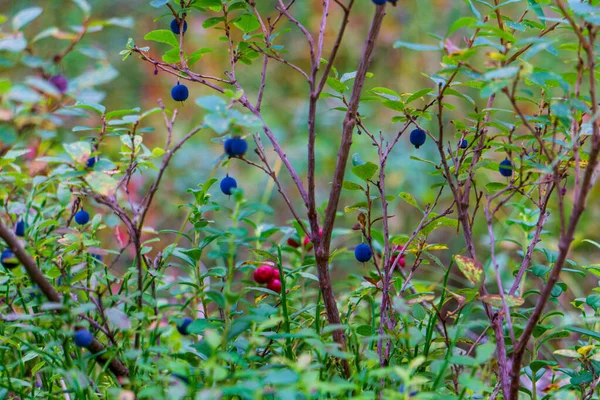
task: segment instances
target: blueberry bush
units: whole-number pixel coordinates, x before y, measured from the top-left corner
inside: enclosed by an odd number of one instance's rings
[[[566,0],[363,1],[349,0],[135,0],[127,17],[98,2],[71,1],[14,4],[0,14],[0,334],[0,398],[89,399],[600,399],[599,275],[593,254],[600,246],[594,221],[600,135],[597,68],[600,1]],[[132,80],[145,90],[141,97],[129,96]],[[418,17],[426,10],[432,31],[425,30]],[[434,21],[448,7],[447,26]],[[394,68],[406,58],[411,70]]]

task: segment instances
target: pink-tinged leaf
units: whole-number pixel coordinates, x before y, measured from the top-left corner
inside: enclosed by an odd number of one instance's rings
[[[481,286],[484,280],[485,276],[483,268],[481,264],[475,260],[461,255],[455,255],[455,260],[460,270],[467,279],[473,284],[478,287]]]
[[[502,297],[499,295],[494,294],[490,295],[485,295],[480,297],[480,300],[494,307],[503,308]],[[520,297],[509,295],[505,295],[506,302],[509,307],[519,307],[524,303],[524,299]]]

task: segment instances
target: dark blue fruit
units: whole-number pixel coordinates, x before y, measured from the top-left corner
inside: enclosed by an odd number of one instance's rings
[[[19,261],[18,260],[10,249],[4,249],[0,256],[0,263],[7,269],[11,269],[15,268],[19,265]]]
[[[97,157],[89,157],[86,163],[87,168],[93,168],[97,160]]]
[[[74,335],[74,339],[76,346],[81,347],[85,347],[89,346],[92,342],[93,341],[93,337],[91,333],[86,329],[80,329],[76,331]]]
[[[232,189],[238,188],[237,187],[237,183],[235,179],[231,177],[227,176],[220,183],[220,188],[223,193],[227,195],[231,195],[232,193]]]
[[[188,88],[184,85],[179,83],[173,87],[171,91],[171,95],[173,99],[173,100],[182,102],[186,100],[189,96],[189,92]]]
[[[176,34],[180,34],[180,26],[176,18],[175,18],[171,21],[170,26],[170,28],[172,32]],[[187,30],[187,21],[184,21],[183,29],[183,33],[185,33]]]
[[[382,5],[385,4],[387,0],[372,0],[374,4],[378,5]]]
[[[372,255],[372,253],[371,249],[369,245],[364,243],[360,243],[355,249],[355,258],[360,262],[367,262],[371,259]]]
[[[189,325],[193,322],[193,319],[185,316],[177,326],[177,328],[178,332],[182,335],[187,335],[189,334],[188,329]]]
[[[90,219],[90,216],[88,212],[82,209],[75,214],[75,222],[80,225],[84,225],[88,223]]]
[[[507,157],[506,159],[499,163],[499,172],[505,177],[511,177],[513,172],[513,167],[511,162]]]
[[[25,223],[23,219],[20,219],[17,223],[15,228],[15,232],[16,236],[20,237],[24,237],[25,235]]]
[[[99,254],[92,253],[90,254],[93,262],[97,262],[102,263],[103,261],[103,256]]]
[[[245,139],[238,137],[233,137],[228,139],[224,143],[224,149],[226,154],[231,157],[239,157],[244,155],[247,151],[248,145]]]
[[[466,149],[468,146],[468,141],[466,139],[462,139],[459,145],[460,148],[462,149]]]
[[[424,130],[420,129],[414,129],[410,134],[410,141],[417,149],[426,142],[426,133]]]
[[[67,78],[63,75],[61,74],[60,74],[52,76],[49,80],[49,82],[62,94],[66,93],[68,89],[68,82]]]

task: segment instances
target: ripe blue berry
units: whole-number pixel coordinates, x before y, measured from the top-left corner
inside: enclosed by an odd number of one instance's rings
[[[466,149],[468,146],[468,141],[466,139],[462,139],[459,145],[460,148],[462,149]]]
[[[93,337],[91,333],[86,329],[80,329],[76,331],[74,335],[74,339],[76,346],[81,347],[85,347],[89,346],[92,342],[93,341]]]
[[[224,143],[224,150],[227,155],[231,157],[239,157],[244,155],[247,151],[248,145],[245,139],[238,137],[233,137],[228,139]]]
[[[227,176],[220,183],[220,188],[223,193],[227,195],[231,195],[232,193],[232,189],[238,188],[237,187],[237,183],[235,179],[231,177]]]
[[[75,222],[80,225],[84,225],[88,223],[90,219],[90,216],[88,212],[82,209],[75,214]]]
[[[102,255],[94,253],[92,253],[90,254],[93,262],[97,262],[101,263],[103,262],[103,258]]]
[[[193,322],[193,318],[185,317],[177,326],[177,328],[178,332],[182,335],[187,335],[189,334],[188,329],[189,325]]]
[[[360,243],[355,249],[355,258],[360,262],[367,262],[371,259],[372,255],[372,253],[371,249],[369,245],[364,243]]]
[[[382,5],[385,4],[387,0],[372,0],[374,4],[378,5]]]
[[[410,133],[410,141],[417,149],[426,142],[426,133],[424,130],[420,129],[417,128]]]
[[[93,168],[97,160],[97,159],[96,155],[95,157],[91,157],[87,159],[86,166],[88,168]]]
[[[49,80],[49,82],[62,94],[66,93],[68,89],[68,82],[67,78],[63,75],[61,74],[60,74],[52,76]]]
[[[188,88],[184,85],[179,83],[173,87],[171,91],[171,95],[173,100],[175,101],[179,101],[183,102],[184,101],[189,97],[189,92]]]
[[[499,165],[499,171],[503,176],[507,177],[511,177],[513,172],[513,167],[511,162],[507,157],[506,159],[502,161]]]
[[[170,28],[172,32],[178,35],[180,34],[180,26],[176,18],[175,18],[171,21],[170,25]],[[187,30],[187,21],[184,21],[183,29],[183,33],[185,33]]]
[[[0,256],[0,263],[7,269],[11,269],[15,268],[19,265],[19,261],[18,260],[10,249],[6,249],[4,250],[3,250]]]
[[[15,228],[15,232],[16,236],[20,237],[24,237],[25,235],[25,223],[23,219],[20,219],[17,223]]]

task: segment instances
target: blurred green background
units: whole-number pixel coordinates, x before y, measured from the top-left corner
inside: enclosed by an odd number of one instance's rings
[[[143,41],[144,34],[155,29],[167,29],[171,18],[164,9],[151,8],[148,0],[113,1],[91,0],[92,19],[131,18],[133,28],[112,26],[88,35],[76,49],[88,48],[105,53],[119,75],[98,87],[107,96],[101,101],[110,110],[140,107],[144,110],[156,107],[159,97],[170,108],[178,108],[180,113],[175,128],[175,137],[180,137],[203,121],[203,112],[192,100],[213,93],[210,89],[190,83],[190,99],[183,106],[170,100],[170,89],[177,82],[174,77],[162,72],[155,76],[153,67],[133,56],[122,62],[119,54],[131,36],[140,47],[151,46],[151,54],[157,59],[166,48],[157,43]],[[366,89],[383,86],[404,94],[435,85],[423,74],[432,74],[441,68],[439,52],[422,52],[392,48],[395,41],[436,44],[457,18],[470,14],[468,4],[454,0],[406,1],[394,8],[390,5],[371,68],[375,76],[367,80]],[[270,61],[268,72],[269,76],[262,110],[266,121],[276,134],[300,176],[305,180],[307,131],[306,123],[308,88],[300,75],[286,66]],[[206,130],[189,142],[176,156],[169,169],[148,221],[157,229],[178,229],[186,213],[177,207],[191,199],[186,190],[207,179],[215,162],[222,152],[221,139],[213,132]],[[389,162],[386,177],[389,196],[410,191],[422,206],[435,198],[438,189],[430,189],[441,178],[430,175],[434,167],[410,159],[411,155],[439,162],[437,151],[430,140],[419,151],[412,148],[406,134],[395,147]],[[337,156],[343,113],[331,109],[341,106],[336,99],[325,98],[320,101],[317,119],[317,154],[318,204],[322,205],[327,199],[332,174]],[[193,68],[197,72],[221,77],[228,66],[227,48],[219,40],[220,32],[214,29],[202,29],[202,23],[208,16],[194,11],[187,19],[189,25],[185,46],[187,52],[207,47],[215,50],[205,55]],[[18,2],[0,1],[0,13],[10,17],[22,9],[32,6],[43,6],[44,14],[24,30],[29,37],[52,25],[68,31],[71,25],[81,25],[82,13],[73,2],[65,0],[27,0]],[[265,222],[288,226],[291,215],[275,190],[265,191],[269,186],[266,174],[234,159],[229,168],[250,200],[268,202],[275,210],[274,217],[267,217]],[[371,1],[357,0],[345,39],[335,65],[340,74],[355,71],[374,8]],[[361,241],[359,233],[348,231],[355,223],[356,214],[343,212],[344,207],[363,200],[359,193],[344,191],[341,202],[334,246],[354,246]],[[294,25],[283,19],[278,27],[289,29],[276,39],[287,48],[286,59],[307,70],[308,51],[305,40]],[[389,138],[402,126],[391,122],[394,113],[375,102],[364,102],[359,109],[372,132],[382,131]],[[411,234],[420,217],[416,209],[397,198],[390,206],[392,234]],[[318,32],[321,13],[321,0],[299,0],[293,8],[294,15],[312,32]],[[62,61],[59,70],[71,79],[83,75],[96,61],[75,50]],[[461,250],[464,242],[456,231],[448,228],[436,231],[428,241],[448,244],[451,250],[438,253],[446,266],[452,254]],[[238,77],[250,99],[255,100],[260,76],[260,60],[250,67],[240,64],[237,68]],[[154,127],[154,132],[144,134],[144,143],[150,148],[164,145],[165,131],[162,118],[158,113],[145,124]],[[377,163],[376,150],[365,135],[355,135],[351,153],[359,153],[363,160]],[[89,133],[75,133],[70,130],[75,125],[96,124],[98,121],[68,121],[55,139],[56,143],[73,141],[88,137]],[[595,193],[577,238],[594,238],[594,220],[598,210]],[[451,100],[458,110],[447,114],[447,137],[454,147],[457,140],[450,119],[465,120],[468,111],[460,101]],[[328,57],[340,20],[340,10],[333,4],[323,57]],[[505,252],[499,256],[501,261],[507,268],[520,260],[516,245],[503,241]],[[39,55],[48,57],[65,47],[65,42],[46,38],[35,50],[48,53]],[[475,230],[482,259],[488,255],[488,241],[485,224],[479,223]],[[505,222],[517,213],[516,209],[507,208],[499,213],[498,238],[512,230]],[[541,67],[568,68],[545,52],[534,59]],[[19,74],[28,74],[29,70],[0,66],[0,74],[17,81]],[[291,198],[299,198],[287,172],[282,169],[280,175]],[[258,5],[263,16],[273,15],[274,0],[261,0]],[[580,243],[589,263],[593,263],[594,247]],[[482,180],[502,180],[497,173],[481,170]],[[450,37],[455,46],[464,46],[462,30]],[[113,148],[102,149],[104,154],[117,157],[118,145],[116,140]],[[522,5],[504,7],[505,12],[519,15]],[[546,235],[543,245],[555,249],[554,236]],[[475,89],[471,94],[481,109],[486,105]],[[556,218],[552,218],[547,229],[557,230]],[[514,116],[503,113],[496,116],[513,122]],[[267,145],[268,157],[275,163],[276,155]],[[148,185],[150,173],[140,180],[140,185]],[[509,108],[501,98],[494,106]],[[431,267],[423,266],[419,274],[428,274]],[[215,186],[211,192],[216,196],[222,196]],[[441,206],[449,204],[447,193]],[[221,168],[216,177],[226,174]],[[249,159],[258,160],[250,151]],[[436,128],[424,121],[424,127]],[[119,25],[129,25],[125,19]],[[498,153],[496,160],[504,157]]]

